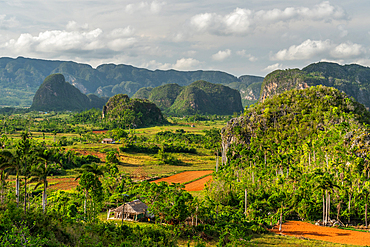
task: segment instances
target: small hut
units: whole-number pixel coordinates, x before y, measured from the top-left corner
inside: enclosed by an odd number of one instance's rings
[[[104,138],[102,141],[102,143],[107,144],[114,144],[115,142],[116,141],[112,138]]]
[[[144,217],[146,216],[148,206],[144,203],[137,199],[131,202],[123,204],[115,209],[111,209],[108,211],[107,220],[112,219],[116,219],[131,220],[139,220]],[[109,214],[114,213],[114,216],[111,218]]]

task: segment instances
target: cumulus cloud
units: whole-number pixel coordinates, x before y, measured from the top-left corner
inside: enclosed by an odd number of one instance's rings
[[[87,30],[89,29],[89,25],[86,23],[82,25],[77,25],[79,24],[75,21],[69,21],[67,25],[66,26],[66,30],[71,31],[78,31]]]
[[[362,54],[366,53],[366,51],[362,46],[362,45],[350,43],[341,43],[333,48],[330,52],[330,55],[334,58],[346,58],[357,57]]]
[[[142,11],[146,11],[155,14],[159,13],[161,10],[163,5],[165,5],[165,2],[153,1],[151,2],[138,2],[140,3],[129,4],[125,7],[125,11],[130,14],[137,13],[135,12]]]
[[[87,32],[80,32],[72,31],[74,32],[62,31],[57,30],[41,32],[38,36],[33,36],[28,33],[20,35],[18,39],[11,39],[10,41],[6,42],[4,46],[17,51],[24,51],[47,52],[52,52],[74,50],[93,50],[97,49],[102,48],[104,44],[99,40],[99,36],[102,34],[102,30],[100,28]]]
[[[247,55],[246,50],[239,50],[241,51],[237,51],[236,54],[239,56],[248,58],[249,61],[254,62],[258,60],[257,58],[250,54],[248,54]]]
[[[278,69],[282,69],[282,64],[278,63],[275,63],[275,64],[267,66],[267,67],[262,70],[263,71],[270,72]]]
[[[278,60],[282,61],[287,60],[306,60],[316,56],[324,56],[330,58],[347,58],[356,57],[366,52],[366,51],[361,45],[348,42],[347,43],[335,44],[329,40],[312,40],[308,39],[299,45],[295,45],[291,46],[287,49],[280,50],[276,54],[271,57],[271,60]]]
[[[144,67],[151,69],[157,69],[166,70],[170,69],[183,70],[192,70],[198,68],[198,67],[201,63],[201,62],[193,58],[182,58],[178,60],[177,60],[175,64],[167,63],[161,63],[154,60],[152,60],[149,62],[141,65]]]
[[[195,68],[200,65],[200,61],[197,60],[193,58],[182,58],[178,60],[177,60],[176,64],[173,67],[178,70],[190,70]]]
[[[218,51],[216,54],[212,55],[212,59],[216,61],[222,61],[227,58],[231,56],[231,50],[229,49],[227,49],[223,51]]]
[[[311,8],[303,7],[290,7],[283,9],[278,9],[254,11],[249,9],[237,8],[232,12],[226,15],[222,15],[215,13],[204,13],[193,16],[190,20],[190,24],[198,31],[202,32],[206,31],[214,34],[225,35],[233,34],[240,35],[247,34],[256,27],[261,26],[266,26],[274,24],[281,21],[286,22],[301,20],[323,21],[332,20],[339,20],[348,19],[347,15],[343,9],[339,7],[331,5],[328,1],[326,1]]]
[[[131,36],[135,33],[135,29],[130,26],[128,26],[124,28],[118,28],[111,31],[110,36],[111,37],[117,38],[120,37],[127,37]]]
[[[124,49],[128,48],[132,46],[137,42],[136,38],[132,37],[130,38],[123,38],[115,39],[109,42],[108,44],[108,48],[115,51],[121,51]]]

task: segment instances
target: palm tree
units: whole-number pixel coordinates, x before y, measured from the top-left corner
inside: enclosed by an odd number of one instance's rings
[[[27,132],[23,132],[21,135],[21,139],[19,143],[17,144],[16,153],[16,159],[23,165],[24,171],[24,178],[25,182],[24,187],[25,194],[24,201],[24,212],[26,212],[27,202],[27,170],[29,169],[28,165],[33,162],[32,147],[32,145],[30,139],[30,134]]]
[[[38,166],[34,167],[31,171],[32,178],[31,178],[30,182],[37,182],[35,189],[39,186],[42,185],[44,186],[43,190],[42,201],[43,212],[45,213],[46,211],[47,199],[47,188],[48,186],[47,177],[52,169],[53,168],[49,165],[51,164],[55,164],[59,162],[55,159],[55,155],[56,151],[55,149],[46,149],[40,148],[42,149],[39,149],[36,155],[38,160],[41,161]]]
[[[84,175],[87,179],[88,178],[87,174],[90,173],[94,174],[94,176],[97,180],[99,176],[103,176],[104,174],[105,168],[104,166],[100,166],[95,163],[91,163],[93,164],[86,164],[80,167],[79,172],[80,174],[74,179],[77,180],[83,177]],[[86,215],[86,211],[88,194],[89,186],[85,185],[87,186],[83,186],[85,190],[84,212],[85,216]]]
[[[4,170],[6,169],[10,170],[14,170],[16,174],[16,196],[17,208],[19,205],[19,200],[20,192],[19,194],[20,186],[20,181],[19,177],[21,168],[22,168],[22,164],[20,161],[19,157],[17,157],[17,154],[15,154],[7,150],[4,150],[0,152],[0,170]]]
[[[1,170],[0,171],[0,175],[1,191],[1,198],[0,200],[1,204],[3,203],[4,195],[4,188],[5,188],[7,184],[6,179],[8,178],[9,174],[10,173],[7,173],[5,169]]]
[[[319,177],[318,178],[318,185],[315,189],[322,189],[323,193],[323,220],[324,224],[326,224],[330,218],[330,192],[331,190],[332,192],[335,187],[339,189],[341,188],[333,182],[332,176],[327,172],[323,172],[325,173],[318,173]],[[325,198],[325,194],[326,196],[326,201]]]

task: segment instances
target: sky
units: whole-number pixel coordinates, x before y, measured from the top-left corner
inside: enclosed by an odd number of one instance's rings
[[[251,0],[245,1],[227,0],[185,0],[167,1],[157,0],[151,1],[111,0],[106,1],[96,0],[34,0],[30,1],[16,0],[0,0],[0,57],[24,57],[55,60],[64,60],[90,64],[93,68],[106,63],[125,64],[153,70],[220,70],[236,76],[247,75],[264,76],[276,69],[302,68],[314,62],[326,61],[347,64],[355,63],[365,66],[370,66],[370,16],[370,1],[366,0],[346,1],[342,0],[331,1],[271,0]]]

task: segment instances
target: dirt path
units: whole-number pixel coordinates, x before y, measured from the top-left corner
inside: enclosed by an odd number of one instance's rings
[[[191,183],[185,185],[185,190],[188,191],[199,191],[204,189],[205,185],[208,181],[212,179],[212,176],[210,175],[198,180]]]
[[[188,171],[176,174],[176,175],[171,176],[152,181],[158,183],[164,181],[170,183],[184,183],[195,179],[212,173],[214,171],[210,170],[205,170],[207,171]]]
[[[370,245],[370,232],[363,232],[347,230],[344,230],[332,227],[327,227],[317,226],[309,223],[297,221],[289,221],[284,223],[282,227],[282,234],[291,236],[300,237],[325,241],[336,243],[356,245],[367,246],[365,245]],[[277,225],[272,231],[278,234],[280,233]]]

